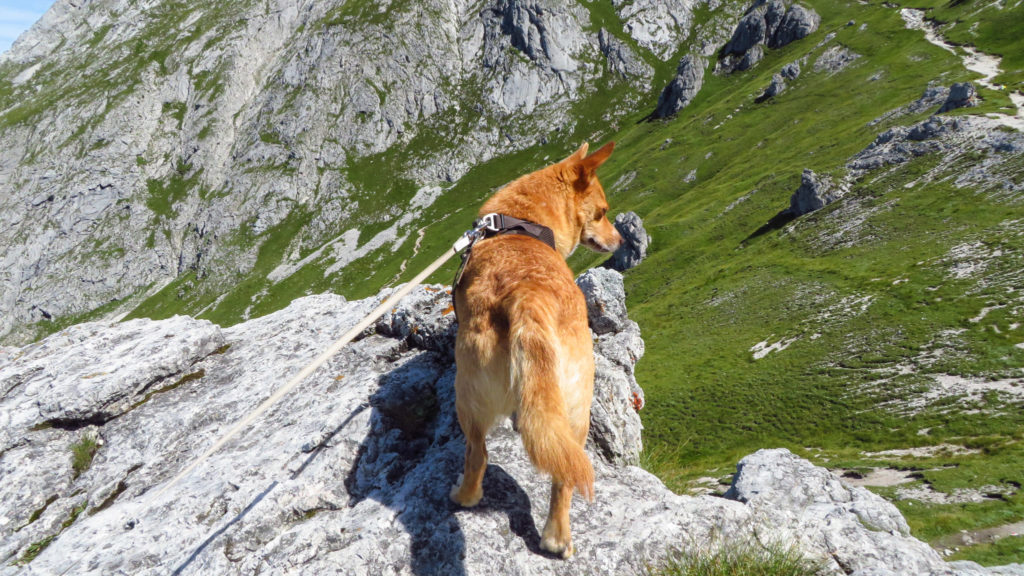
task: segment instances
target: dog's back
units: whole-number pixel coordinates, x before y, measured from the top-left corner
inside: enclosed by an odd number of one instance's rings
[[[553,476],[551,511],[542,539],[542,548],[567,557],[573,553],[569,532],[568,511],[573,489],[592,500],[594,473],[584,448],[589,426],[594,370],[592,345],[584,299],[564,258],[580,243],[599,251],[613,250],[622,239],[607,219],[607,203],[594,171],[612,153],[610,144],[587,158],[585,145],[566,160],[526,176],[503,188],[482,207],[481,213],[499,213],[534,222],[553,230],[555,249],[536,239],[519,235],[497,236],[476,242],[454,294],[459,327],[456,345],[456,408],[467,442],[465,474],[451,497],[463,506],[474,506],[482,496],[482,479],[487,460],[485,436],[497,419],[515,413],[526,451],[534,465]]]
[[[472,403],[472,419],[488,430],[497,418],[516,412],[519,431],[532,462],[559,482],[572,486],[589,498],[593,490],[593,471],[579,441],[587,435],[594,366],[591,336],[588,328],[585,302],[564,260],[546,245],[527,237],[509,235],[479,242],[463,276],[467,288],[456,293],[460,325],[455,354],[460,380],[471,380],[472,391],[459,387],[459,393]]]

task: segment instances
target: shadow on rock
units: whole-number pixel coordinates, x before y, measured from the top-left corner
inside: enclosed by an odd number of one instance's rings
[[[437,352],[411,352],[398,359],[398,367],[380,377],[380,387],[371,397],[371,430],[360,446],[356,462],[344,483],[350,496],[349,506],[355,506],[367,499],[379,502],[395,512],[409,538],[411,571],[418,576],[465,575],[466,539],[463,533],[463,524],[491,511],[499,511],[507,515],[510,529],[531,551],[541,554],[540,537],[532,517],[529,497],[514,479],[499,466],[489,465],[484,481],[485,497],[477,507],[465,511],[449,500],[449,491],[463,465],[464,440],[454,413],[454,367]]]

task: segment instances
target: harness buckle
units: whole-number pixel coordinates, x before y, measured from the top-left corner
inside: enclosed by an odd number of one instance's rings
[[[499,232],[501,225],[501,215],[496,213],[489,213],[479,218],[475,224],[475,230],[484,230],[494,232]]]

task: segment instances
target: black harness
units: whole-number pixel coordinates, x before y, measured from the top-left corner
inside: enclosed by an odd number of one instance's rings
[[[557,252],[553,231],[548,227],[529,221],[502,214],[490,213],[475,221],[473,230],[474,234],[468,246],[461,255],[461,262],[453,282],[452,299],[453,309],[455,305],[455,292],[459,285],[464,271],[471,257],[473,245],[480,240],[491,237],[509,234],[528,236],[544,243]]]

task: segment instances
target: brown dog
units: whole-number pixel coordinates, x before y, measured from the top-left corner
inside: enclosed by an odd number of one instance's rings
[[[456,343],[456,405],[459,422],[466,438],[465,470],[459,484],[452,488],[451,498],[461,506],[472,507],[482,499],[482,481],[487,462],[485,436],[498,419],[515,413],[525,449],[534,465],[552,476],[549,517],[542,533],[541,547],[566,559],[573,554],[568,514],[574,488],[589,500],[593,499],[594,472],[584,447],[589,428],[594,370],[593,352],[585,301],[564,259],[580,244],[604,253],[616,249],[623,239],[606,217],[608,205],[595,171],[612,154],[613,142],[588,157],[586,142],[570,158],[520,178],[503,188],[484,204],[479,214],[497,213],[537,223],[553,230],[555,250],[536,238],[520,235],[500,235],[476,242],[454,294],[459,325]]]

